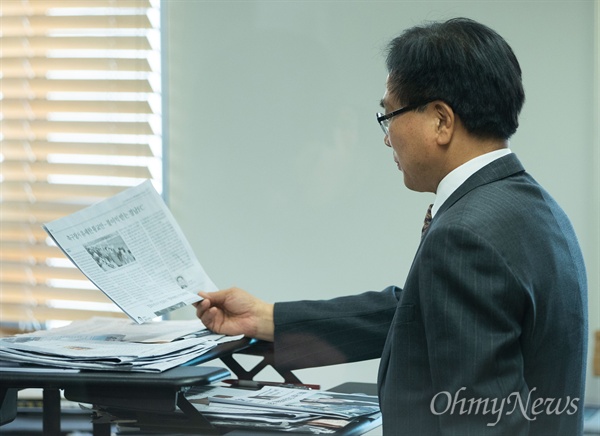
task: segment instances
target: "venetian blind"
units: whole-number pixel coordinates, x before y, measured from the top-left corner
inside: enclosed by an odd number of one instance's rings
[[[0,0],[0,103],[1,107],[0,128],[0,328],[5,332],[43,328],[51,323],[104,315],[123,316],[121,312],[75,268],[47,236],[40,224],[63,216],[148,179],[152,179],[160,193],[162,182],[161,99],[160,80],[160,2],[149,0]]]

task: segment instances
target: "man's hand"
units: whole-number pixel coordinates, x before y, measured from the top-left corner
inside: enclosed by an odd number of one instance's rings
[[[199,295],[205,299],[195,304],[197,316],[208,329],[217,333],[229,335],[243,334],[249,337],[270,341],[274,341],[273,305],[265,302],[238,288],[229,289],[210,293],[199,292]]]

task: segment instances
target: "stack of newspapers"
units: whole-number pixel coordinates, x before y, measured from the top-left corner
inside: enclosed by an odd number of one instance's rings
[[[172,321],[158,321],[141,324],[122,318],[95,317],[85,321],[75,321],[68,326],[9,337],[0,338],[0,361],[24,364],[32,364],[78,370],[83,369],[119,371],[161,372],[188,362],[205,353],[221,343],[240,339],[243,336],[228,336],[212,333],[198,320]]]
[[[285,431],[297,433],[326,434],[334,433],[358,417],[377,419],[380,411],[377,397],[361,394],[345,394],[326,391],[274,386],[264,386],[258,390],[247,390],[216,386],[198,386],[185,396],[195,406],[214,427],[236,428]]]

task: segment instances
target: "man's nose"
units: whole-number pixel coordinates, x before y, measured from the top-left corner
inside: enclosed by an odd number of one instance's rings
[[[387,147],[391,147],[391,145],[389,141],[389,135],[385,135],[384,138],[384,143]]]

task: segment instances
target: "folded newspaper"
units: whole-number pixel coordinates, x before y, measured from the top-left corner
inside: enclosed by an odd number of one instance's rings
[[[84,321],[75,321],[67,326],[8,337],[0,339],[0,361],[25,364],[28,371],[34,371],[30,365],[49,367],[58,367],[62,370],[101,370],[120,371],[161,372],[191,361],[221,343],[239,339],[243,336],[226,336],[211,332],[198,320],[172,321],[161,321],[138,324],[126,319],[95,317]],[[10,371],[19,370],[11,366]]]
[[[215,427],[226,427],[253,428],[257,430],[271,430],[316,434],[331,434],[344,427],[357,417],[368,417],[372,419],[380,419],[378,397],[361,394],[345,394],[328,391],[312,390],[273,386],[266,386],[256,391],[216,386],[196,386],[185,396],[206,418]]]
[[[200,264],[180,228],[163,200],[148,180],[114,196],[67,216],[45,224],[44,228],[66,255],[85,276],[103,292],[133,320],[141,324],[173,310],[201,300],[197,293],[201,290],[209,292],[217,289]]]

